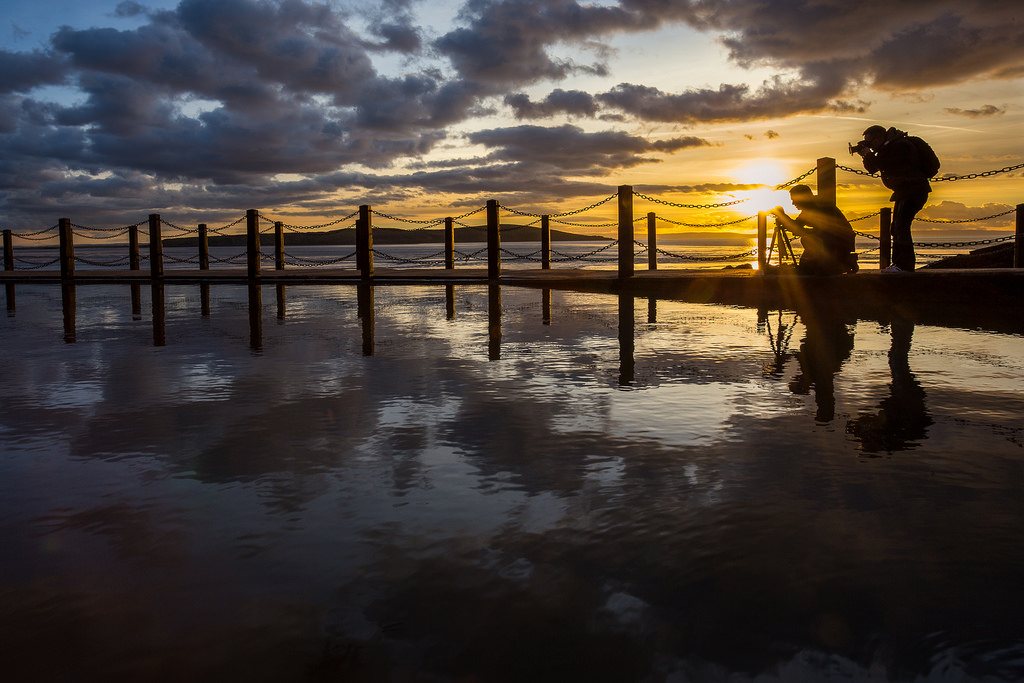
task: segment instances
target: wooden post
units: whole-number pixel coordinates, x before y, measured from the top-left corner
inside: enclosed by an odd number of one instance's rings
[[[14,244],[13,233],[9,230],[3,230],[3,270],[14,270]]]
[[[618,187],[618,274],[619,278],[633,277],[635,268],[634,263],[633,201],[633,186],[624,185]]]
[[[886,207],[881,209],[880,214],[880,225],[879,229],[880,235],[879,269],[885,269],[891,265],[891,256],[892,246],[891,231],[892,211],[891,207]]]
[[[648,225],[648,266],[649,270],[657,270],[657,243],[656,220],[656,214],[652,212],[647,213]]]
[[[64,218],[60,218],[58,224],[60,248],[59,255],[61,278],[66,279],[74,277],[75,263],[73,236],[73,232],[70,219]]]
[[[1016,209],[1015,239],[1013,265],[1014,268],[1024,268],[1024,204],[1017,204]]]
[[[207,224],[198,224],[198,231],[199,269],[205,271],[210,269],[210,259],[209,250],[208,229]]]
[[[138,227],[136,224],[129,227],[129,270],[133,271],[137,271],[141,270],[141,262],[139,242]]]
[[[256,279],[260,277],[261,273],[261,251],[259,228],[259,219],[258,210],[250,209],[246,213],[247,237],[247,270],[249,279]]]
[[[283,224],[280,220],[274,223],[275,231],[275,270],[285,270],[285,265],[284,243],[283,228]]]
[[[454,269],[454,225],[452,217],[445,217],[444,222],[445,258],[445,269]]]
[[[542,269],[551,269],[551,240],[550,215],[541,215],[541,253]]]
[[[834,158],[826,157],[817,159],[817,166],[816,171],[817,181],[818,197],[820,201],[826,201],[835,206],[837,199],[836,176],[836,161]]]
[[[758,269],[761,274],[767,274],[767,214],[764,212],[758,212],[757,217],[757,242],[758,264]]]
[[[373,243],[372,236],[371,209],[370,205],[360,205],[359,210],[359,217],[356,223],[356,250],[357,265],[362,278],[367,280],[372,278],[374,274]]]
[[[159,214],[149,214],[149,244],[150,270],[152,278],[163,278],[164,274],[164,269],[162,243],[162,232],[161,218]]]
[[[498,205],[497,200],[488,200],[486,206],[487,228],[488,274],[489,279],[496,279],[500,277],[501,269],[500,246],[500,229]]]

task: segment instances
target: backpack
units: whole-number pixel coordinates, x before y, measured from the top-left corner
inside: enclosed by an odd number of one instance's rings
[[[917,151],[921,169],[926,178],[933,178],[938,172],[940,168],[940,162],[934,151],[928,143],[921,138],[916,136],[908,136],[907,138],[914,146]]]

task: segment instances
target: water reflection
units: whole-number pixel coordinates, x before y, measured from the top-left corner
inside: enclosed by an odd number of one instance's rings
[[[165,345],[150,349],[148,326],[127,309],[124,288],[89,285],[68,296],[54,287],[21,285],[18,317],[0,318],[0,343],[12,359],[0,397],[0,657],[11,680],[224,680],[341,680],[646,681],[679,680],[1021,680],[1024,676],[1024,545],[1019,488],[1024,427],[1024,338],[889,320],[886,324],[810,311],[763,311],[661,300],[485,286],[391,287],[295,287],[277,293],[277,321],[264,327],[261,287],[215,285],[198,311],[194,285],[151,290]],[[862,458],[862,454],[912,448],[897,458]]]
[[[64,339],[65,343],[76,343],[76,324],[77,292],[74,284],[67,282],[62,282],[61,286]]]
[[[151,300],[153,335],[153,345],[158,347],[165,346],[167,342],[166,323],[165,284],[155,281],[151,284]]]
[[[903,450],[919,446],[927,436],[928,427],[933,423],[926,406],[926,393],[910,369],[909,355],[915,325],[912,321],[897,317],[890,322],[891,346],[887,356],[891,375],[888,396],[879,403],[876,412],[863,412],[847,424],[847,431],[859,438],[865,452],[873,454]]]
[[[805,311],[803,315],[805,335],[796,354],[800,370],[789,383],[790,390],[797,394],[808,394],[813,387],[816,407],[815,419],[820,422],[830,422],[835,416],[835,377],[854,349],[854,337],[851,330],[853,322],[835,313],[831,307],[825,306]]]

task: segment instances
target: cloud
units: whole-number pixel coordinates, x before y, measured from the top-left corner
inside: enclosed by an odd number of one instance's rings
[[[571,116],[594,117],[598,113],[599,108],[593,96],[583,91],[557,89],[551,92],[542,102],[533,102],[526,94],[520,93],[506,95],[504,99],[506,105],[512,108],[517,119],[532,118],[549,118],[559,114],[566,114]]]
[[[839,112],[861,112],[864,107],[832,98],[839,93],[837,89],[826,83],[786,80],[779,77],[765,82],[760,89],[753,91],[746,85],[722,85],[717,89],[693,89],[678,94],[666,93],[652,87],[625,83],[597,96],[598,101],[646,121],[672,122],[690,125],[712,122],[743,121],[817,112],[828,110]]]
[[[658,162],[656,158],[642,156],[651,153],[673,153],[682,149],[709,146],[708,141],[695,137],[685,137],[653,142],[643,137],[633,136],[620,132],[607,132],[587,133],[578,127],[567,124],[555,127],[525,126],[480,131],[469,135],[469,141],[495,150],[488,159],[495,160],[525,162],[548,165],[563,171],[589,172],[632,167],[642,164]]]
[[[987,118],[1005,115],[1006,111],[1004,108],[1000,108],[993,105],[985,105],[977,109],[946,108],[942,110],[949,114],[971,118]]]
[[[619,32],[655,28],[659,20],[645,14],[620,7],[582,4],[572,0],[510,0],[504,1],[468,0],[461,13],[465,26],[454,29],[433,42],[433,48],[450,60],[460,78],[476,82],[495,91],[507,86],[516,86],[546,80],[559,81],[577,72],[606,73],[603,64],[580,65],[568,60],[551,57],[548,47],[560,43],[584,43],[597,36],[609,36]]]
[[[1013,206],[999,203],[987,203],[980,206],[970,206],[960,202],[945,200],[936,204],[930,204],[921,211],[919,218],[928,220],[947,221],[969,221],[950,225],[941,222],[929,224],[930,228],[936,230],[948,230],[952,228],[963,231],[986,228],[991,229],[1012,229],[1015,219]],[[986,220],[976,220],[982,218]]]
[[[626,126],[650,122],[688,127],[826,112],[853,114],[868,110],[860,95],[868,86],[923,97],[929,89],[970,79],[1016,78],[1023,75],[1024,52],[1013,3],[989,0],[836,3],[822,0],[703,1],[624,0],[599,4],[574,0],[464,0],[454,28],[437,31],[418,24],[419,0],[390,0],[346,4],[297,0],[183,0],[171,10],[149,10],[143,3],[125,0],[112,15],[133,21],[134,29],[60,27],[42,47],[29,51],[0,50],[0,181],[5,189],[0,206],[11,220],[54,215],[63,206],[105,211],[103,198],[138,193],[138,204],[173,202],[175,187],[183,207],[248,206],[254,197],[315,206],[351,182],[378,196],[407,196],[421,191],[469,193],[497,188],[529,198],[581,196],[600,184],[585,179],[660,160],[663,155],[710,144],[697,135],[655,140],[628,132]],[[739,83],[683,86],[669,91],[630,81],[591,90],[564,87],[563,80],[575,74],[608,75],[616,37],[682,25],[717,35],[733,64],[773,73],[758,86]],[[587,119],[588,130],[569,125],[492,128],[472,133],[471,119],[501,111],[502,104],[520,121]],[[459,138],[487,147],[485,157],[439,165],[419,161],[430,151]],[[987,104],[976,109],[946,109],[949,115],[979,118],[1003,115],[1006,109]],[[43,100],[43,89],[59,87],[63,96]],[[301,178],[285,183],[275,179],[286,172]]]
[[[0,50],[0,94],[15,92],[26,93],[39,86],[62,84],[67,78],[66,66],[59,57],[39,50],[26,53]]]

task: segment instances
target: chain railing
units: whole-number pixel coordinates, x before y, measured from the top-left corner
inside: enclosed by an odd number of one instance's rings
[[[565,219],[599,209],[620,196],[613,193],[581,208],[550,214],[511,206],[497,205],[498,209],[512,215],[533,219],[526,225],[502,225],[484,226],[467,224],[464,220],[483,211],[488,207],[479,207],[450,218],[409,218],[369,208],[378,220],[416,227],[392,228],[374,224],[376,230],[396,229],[411,232],[434,230],[450,222],[452,227],[486,232],[494,227],[506,237],[526,228],[536,229],[536,224],[546,217],[548,227],[554,224],[580,230],[604,231],[619,226],[617,221],[585,222]],[[504,247],[499,251],[506,260],[522,262],[599,262],[615,260],[618,255],[607,253],[619,244],[619,240],[610,240],[605,244],[586,253],[572,254],[550,248],[546,259],[539,249],[524,254]],[[457,260],[462,263],[487,259],[487,248],[471,251],[439,251],[417,256],[400,255],[378,247],[372,250],[372,255],[382,261],[395,264],[432,266]],[[266,234],[280,227],[293,233],[310,234],[343,225],[349,228],[359,228],[350,222],[361,213],[357,210],[323,223],[303,226],[276,220],[262,212],[255,212],[257,233]],[[749,258],[757,254],[757,248],[733,254],[702,255],[682,253],[636,241],[635,257],[644,254],[649,249],[661,257],[681,262],[726,262]],[[335,266],[356,259],[356,251],[337,257],[310,257],[285,252],[274,258],[261,252],[259,259],[307,268]],[[147,222],[111,228],[85,226],[67,221],[71,235],[86,239],[108,241],[122,237],[133,229],[146,235]],[[670,209],[711,210],[738,206],[751,200],[747,199],[703,203],[674,201],[630,190],[631,197]],[[655,221],[673,226],[709,230],[739,225],[757,218],[755,214],[722,221],[695,221],[651,213]],[[957,249],[995,244],[1017,239],[1012,235],[966,241],[923,241],[914,243],[915,247],[935,249]],[[1021,170],[1024,163],[988,171],[958,175],[950,174],[933,178],[933,182],[979,179]],[[944,219],[916,217],[917,221],[942,225],[957,225],[989,221],[1006,217],[1017,209],[1012,209],[977,218]],[[78,255],[73,261],[97,268],[120,268],[130,261],[129,256],[106,260]],[[53,241],[58,225],[33,232],[8,232],[21,241]],[[157,224],[174,232],[174,236],[195,236],[202,228],[189,228],[164,220]],[[247,252],[223,258],[207,254],[208,263],[238,265],[247,261]],[[206,234],[228,236],[230,230],[247,220],[248,215],[219,227],[206,229]],[[182,257],[168,252],[160,256],[175,264],[192,265],[202,262],[199,256]],[[42,262],[18,258],[19,269],[31,270],[49,267],[61,259]],[[820,170],[817,166],[784,183],[774,186],[774,190],[782,190],[798,183]],[[879,174],[836,164],[835,169],[875,178]],[[879,218],[880,211],[851,219],[851,223]],[[879,241],[881,236],[855,230],[855,236]],[[645,220],[647,216],[634,216],[632,221],[635,225]]]

